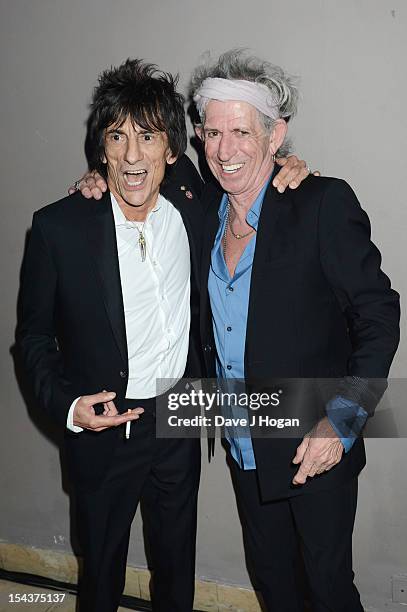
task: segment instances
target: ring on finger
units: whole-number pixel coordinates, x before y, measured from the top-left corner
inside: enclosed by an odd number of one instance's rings
[[[77,192],[80,188],[80,185],[81,179],[80,179],[76,181],[75,180],[74,187]]]

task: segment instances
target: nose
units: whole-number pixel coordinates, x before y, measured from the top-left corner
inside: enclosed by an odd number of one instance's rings
[[[217,155],[219,160],[223,162],[229,161],[233,156],[236,151],[236,149],[232,135],[226,133],[222,133],[219,143]]]
[[[131,135],[128,139],[125,154],[125,161],[130,164],[134,164],[141,159],[142,159],[142,155],[141,148],[136,135]]]

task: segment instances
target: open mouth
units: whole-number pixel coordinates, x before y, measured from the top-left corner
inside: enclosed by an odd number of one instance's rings
[[[147,170],[141,169],[143,170],[126,171],[123,173],[126,183],[130,187],[137,187],[143,184],[143,183],[146,178],[147,174]]]
[[[233,174],[238,172],[244,165],[244,163],[239,163],[241,164],[222,164],[222,169],[224,173],[229,174]]]

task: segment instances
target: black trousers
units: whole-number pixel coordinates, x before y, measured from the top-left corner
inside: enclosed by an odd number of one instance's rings
[[[315,494],[304,494],[281,500],[264,503],[260,498],[256,471],[242,471],[228,452],[228,462],[231,470],[243,532],[246,553],[268,612],[304,612],[304,598],[299,577],[298,566],[299,548],[301,548],[306,575],[309,585],[312,612],[363,612],[359,594],[353,582],[352,559],[352,536],[357,500],[357,478],[332,490]]]
[[[124,586],[130,529],[139,501],[142,501],[144,531],[153,573],[152,598],[153,610],[157,612],[191,612],[193,606],[194,588],[197,503],[201,457],[199,440],[179,439],[156,439],[155,434],[155,400],[126,400],[125,408],[144,407],[145,411],[138,421],[132,422],[130,439],[125,439],[123,426],[117,429],[119,439],[108,471],[101,485],[95,491],[76,489],[76,498],[78,531],[84,559],[83,575],[80,586],[79,606],[80,612],[116,612]]]

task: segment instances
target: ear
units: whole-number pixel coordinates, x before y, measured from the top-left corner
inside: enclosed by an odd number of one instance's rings
[[[173,155],[170,149],[168,147],[166,155],[166,163],[169,165],[171,165],[175,163],[177,159],[177,156]]]
[[[283,119],[276,120],[272,131],[270,135],[270,147],[273,154],[278,150],[283,143],[287,132],[288,127],[286,121]]]
[[[202,125],[198,124],[196,124],[195,123],[194,128],[195,133],[199,140],[203,141],[204,134]]]

